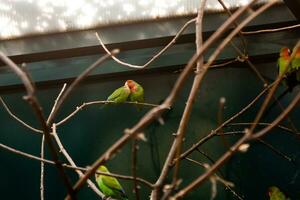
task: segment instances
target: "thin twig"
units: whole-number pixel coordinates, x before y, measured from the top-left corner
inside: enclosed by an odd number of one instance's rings
[[[287,26],[278,28],[270,29],[257,30],[253,31],[242,31],[242,34],[245,35],[251,35],[256,34],[267,33],[278,32],[287,30],[300,28],[300,24],[296,24],[296,25]]]
[[[257,140],[264,145],[270,149],[276,154],[290,162],[294,164],[295,164],[293,159],[283,153],[276,148],[274,146],[267,142],[259,138]]]
[[[295,132],[291,129],[282,125],[277,125],[276,127],[281,129],[289,133],[295,134],[296,135],[300,135],[300,133]],[[240,125],[244,126],[251,125],[254,123],[250,122],[240,122],[236,123],[231,123],[226,126],[242,126]],[[270,123],[260,122],[256,124],[262,126],[268,126],[272,124]]]
[[[100,65],[107,60],[110,56],[111,55],[106,54],[100,58],[95,62],[87,68],[77,77],[76,78],[62,95],[60,99],[58,101],[56,106],[52,112],[50,113],[52,114],[47,121],[47,125],[52,124],[53,121],[57,113],[64,102],[73,90],[88,74],[98,66]],[[119,51],[118,49],[114,49],[112,52],[113,56],[114,55],[120,52]]]
[[[47,123],[49,123],[49,122],[52,117],[54,111],[56,107],[58,102],[62,95],[67,85],[68,84],[64,83],[62,89],[61,88],[60,92],[55,100],[54,104],[49,115],[48,116]]]
[[[203,65],[203,56],[201,56],[197,62],[197,66],[193,83],[183,114],[176,133],[175,144],[176,148],[176,158],[180,157],[183,139],[185,135],[190,116],[196,96],[201,85],[202,80],[207,71],[208,67],[208,65],[206,69]],[[203,43],[202,28],[203,19],[206,0],[202,0],[201,2],[196,21],[196,52],[199,53],[199,51]],[[180,162],[179,158],[175,164],[175,166],[173,176],[173,183],[174,187],[177,181],[177,177],[179,172],[179,166]]]
[[[3,106],[10,116],[24,126],[29,129],[35,132],[39,133],[43,133],[43,131],[32,127],[32,126],[29,125],[14,114],[10,109],[0,95],[0,100]]]
[[[41,161],[41,166],[40,164],[41,169],[40,174],[40,196],[41,200],[44,200],[44,163],[45,162]],[[43,134],[41,141],[41,151],[40,156],[41,154],[41,159],[44,159],[44,148],[45,138]]]
[[[77,199],[72,187],[68,176],[65,172],[59,160],[58,153],[51,139],[50,135],[49,126],[47,125],[45,117],[42,111],[42,109],[36,96],[35,95],[35,90],[34,86],[28,75],[14,63],[11,59],[7,57],[4,53],[0,52],[0,58],[7,66],[11,68],[22,81],[24,85],[27,92],[27,96],[25,98],[29,103],[32,107],[33,110],[36,115],[36,116],[39,121],[43,131],[44,137],[45,135],[45,140],[50,150],[50,152],[55,163],[58,171],[68,192],[68,194],[73,200]]]
[[[253,106],[268,90],[272,85],[271,83],[270,85],[259,93],[249,104],[245,106],[237,113],[228,119],[218,127],[202,138],[196,143],[192,145],[192,147],[187,150],[183,153],[181,154],[180,159],[181,159],[189,155],[190,154],[202,144],[204,143],[218,133],[219,130],[240,116]],[[172,164],[174,164],[173,162]]]
[[[243,53],[241,52],[239,53],[243,54],[239,56],[245,57],[242,55],[246,53],[247,46],[246,41],[246,40],[240,30],[238,34],[238,35],[241,41],[243,46],[243,51],[244,49]],[[227,12],[227,13],[230,17],[232,14],[232,13],[227,7],[223,1],[224,0],[218,0],[218,1],[226,12]],[[237,27],[238,26],[238,22],[236,21],[234,21],[234,27]],[[236,49],[237,48],[233,42],[229,43]]]
[[[27,153],[24,152],[0,143],[0,147],[4,149],[17,155],[24,156],[22,157],[28,158],[34,160],[43,162],[47,164],[55,165],[55,162],[47,159],[42,159],[41,157],[35,156],[31,154]],[[98,174],[105,175],[109,176],[126,180],[132,180],[133,182],[134,178],[132,176],[120,175],[121,174],[110,173],[108,174],[103,172],[97,171],[96,173]],[[62,166],[69,169],[76,170],[80,170],[83,172],[87,171],[90,168],[78,167],[74,167],[70,165],[63,163]],[[141,183],[149,187],[149,188],[153,188],[154,187],[153,184],[152,184],[146,180],[139,177],[137,177],[136,180]]]
[[[63,119],[57,123],[56,122],[56,126],[60,126],[61,125],[67,121],[76,114],[84,108],[91,105],[106,104],[115,104],[115,102],[113,101],[93,101],[89,102],[85,102],[81,104],[82,105],[76,107],[76,108],[73,112],[68,115]],[[123,103],[126,104],[131,104],[143,106],[148,107],[156,107],[160,105],[148,103],[133,102],[129,102],[127,101]]]
[[[126,66],[132,68],[142,69],[147,67],[148,66],[174,44],[181,34],[185,31],[188,26],[196,21],[196,18],[194,18],[185,23],[177,33],[173,39],[162,49],[148,61],[143,65],[136,65],[124,62],[125,61],[122,61],[113,55],[112,56],[110,51],[109,51],[105,45],[97,32],[95,33],[98,40],[100,44],[107,54],[111,55],[112,58],[114,60],[118,63],[124,66]]]
[[[259,138],[258,137],[257,141],[263,144],[276,154],[290,162],[292,162],[294,165],[294,160],[274,147],[274,146],[267,142]],[[245,134],[245,131],[229,131],[231,132],[227,132],[222,135],[223,136],[227,136],[236,135]],[[221,136],[220,134],[216,134],[218,135],[214,135],[217,136]]]
[[[252,135],[252,139],[256,139],[261,137],[263,136],[279,124],[288,114],[288,113],[292,111],[293,109],[297,104],[300,100],[300,91],[297,95],[284,111],[268,126],[263,129]]]
[[[41,161],[41,165],[40,180],[40,188],[41,200],[44,200],[44,162]],[[50,117],[52,112],[56,106],[58,100],[65,89],[66,85],[67,84],[64,84],[59,94],[55,100],[55,102],[52,108],[52,110],[50,114],[48,118],[49,120],[49,117]],[[41,158],[44,159],[44,146],[45,138],[43,134],[41,141]]]
[[[65,149],[58,136],[56,130],[56,125],[57,124],[53,123],[52,130],[52,135],[54,136],[55,140],[58,145],[60,149],[60,151],[66,158],[71,165],[71,166],[76,167],[78,167],[77,166],[71,157]],[[105,196],[89,178],[87,181],[87,182],[90,188],[99,196],[103,199]],[[82,171],[78,170],[75,170],[79,177],[83,176],[83,175]]]
[[[236,196],[239,200],[243,200],[243,199],[238,193],[233,190],[234,184],[230,182],[225,180],[216,174],[214,174],[214,175],[216,179],[217,180],[221,182],[225,187],[226,188],[230,190],[234,196]],[[204,168],[206,168],[204,163],[201,163],[197,161],[187,157],[184,159],[187,160],[200,166]]]
[[[136,179],[137,175],[137,152],[138,148],[137,139],[133,139],[132,144],[132,175],[134,179],[133,184],[134,185],[134,189],[133,191],[135,195],[136,199],[137,200],[141,199],[140,198],[139,194],[139,190],[138,186],[139,187]]]

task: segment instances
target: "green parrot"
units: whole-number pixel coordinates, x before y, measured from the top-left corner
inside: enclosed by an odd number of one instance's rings
[[[280,190],[279,188],[275,186],[271,186],[270,188],[269,186],[268,193],[268,194],[270,198],[270,200],[291,200],[285,196]]]
[[[114,199],[121,200],[128,200],[128,198],[125,193],[122,187],[117,179],[113,177],[103,175],[95,174],[96,181],[101,191],[106,197],[110,197]],[[97,171],[101,172],[110,173],[107,168],[103,165],[100,165]]]
[[[285,47],[284,47],[280,49],[280,57],[278,59],[278,64],[279,72],[278,70],[279,75],[282,75],[284,72],[286,67],[290,68],[290,66],[287,66],[288,59],[290,58],[290,52],[289,48]],[[289,74],[291,70],[289,68],[286,72],[286,75]]]
[[[116,103],[121,103],[125,102],[130,94],[130,88],[128,84],[127,83],[126,81],[125,85],[115,90],[107,99],[107,101],[114,101]]]
[[[287,63],[290,58],[290,52],[289,48],[285,47],[282,47],[280,51],[280,56],[278,59],[278,74],[281,75],[285,72],[283,79],[282,80],[282,84],[288,87],[288,92],[292,91],[292,90],[297,84],[296,74],[295,69],[292,68],[292,62],[289,63],[291,64],[287,66]],[[287,67],[289,68],[285,71],[285,68]]]
[[[140,103],[144,102],[144,90],[142,86],[136,82],[132,80],[127,80],[125,84],[127,84],[129,86],[130,90],[129,100],[132,102],[142,102]]]
[[[295,55],[295,56],[292,61],[291,64],[293,71],[295,71],[296,75],[296,78],[299,83],[300,81],[300,49],[299,47]]]

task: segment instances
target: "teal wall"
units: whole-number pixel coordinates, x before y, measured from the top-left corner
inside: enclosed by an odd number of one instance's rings
[[[266,191],[269,186],[274,185],[278,186],[294,200],[300,199],[299,185],[300,181],[299,167],[300,163],[300,151],[299,138],[275,128],[264,139],[295,160],[295,164],[290,163],[277,155],[259,143],[253,142],[248,152],[244,154],[238,153],[221,169],[226,179],[235,183],[235,190],[246,199],[266,199]],[[67,150],[78,165],[83,166],[89,165],[123,134],[123,130],[134,125],[138,120],[149,108],[145,108],[141,111],[130,105],[119,105],[100,108],[96,106],[91,106],[83,110],[69,121],[58,128],[58,133]],[[185,149],[216,127],[216,119],[219,97],[226,96],[225,118],[229,117],[249,103],[262,89],[261,83],[248,68],[243,66],[236,68],[223,68],[210,70],[196,99],[184,144]],[[156,70],[150,73],[144,73],[137,76],[133,74],[122,74],[114,78],[100,78],[89,81],[78,87],[64,105],[57,119],[61,119],[83,102],[98,100],[103,100],[116,88],[120,86],[128,79],[133,79],[144,85],[146,102],[153,103],[159,103],[168,95],[178,75],[173,70],[165,71]],[[192,81],[191,76],[178,98],[173,108],[165,117],[165,126],[160,126],[156,121],[145,130],[147,142],[139,142],[140,148],[138,155],[138,175],[150,181],[155,182],[171,144],[173,138],[172,133],[176,132]],[[0,149],[1,199],[39,199],[39,183],[40,165],[38,161],[34,161]],[[4,108],[0,106],[1,131],[0,142],[32,154],[39,155],[41,136],[31,132],[9,117]],[[0,94],[17,116],[36,127],[38,126],[30,108],[22,98],[25,93],[21,90],[13,90]],[[46,164],[45,179],[45,199],[61,199],[65,196],[66,192],[54,167]],[[112,172],[123,174],[131,174],[131,148],[129,142],[119,154],[107,163]],[[38,95],[45,112],[49,113],[54,100],[62,85],[53,85],[39,90]],[[186,161],[182,161],[180,175],[183,179],[182,186],[186,185],[204,171],[200,168]],[[220,138],[214,138],[199,148],[216,160],[225,150],[224,144]],[[186,199],[209,199],[210,189],[208,182],[187,196]],[[237,122],[251,122],[254,118],[261,102],[239,118]],[[259,65],[262,72],[270,78],[275,78],[274,63]],[[218,200],[235,199],[229,191],[224,189],[222,185],[218,184]],[[98,199],[86,186],[79,194],[80,199]],[[300,111],[299,106],[289,115],[299,129],[300,122]],[[288,93],[282,100],[284,107],[300,91],[297,87],[292,93]],[[133,199],[131,181],[120,180],[129,197]],[[146,199],[150,193],[149,189],[142,185],[141,193],[142,199]],[[262,121],[271,121],[280,111],[274,108],[268,118]],[[210,162],[196,152],[190,156],[199,161]],[[77,180],[76,174],[68,170],[73,182]],[[229,140],[231,144],[241,136],[231,136]],[[243,130],[238,127],[234,127],[227,130]],[[47,153],[47,159],[51,157]]]

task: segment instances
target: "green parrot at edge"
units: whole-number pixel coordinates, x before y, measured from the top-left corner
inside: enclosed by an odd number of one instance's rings
[[[300,49],[299,47],[295,55],[295,56],[292,61],[291,64],[293,71],[295,71],[296,75],[296,78],[299,83],[300,81]]]
[[[285,196],[280,190],[279,188],[275,186],[270,186],[268,190],[269,200],[291,200]]]
[[[117,179],[113,177],[103,175],[95,174],[95,178],[98,185],[101,191],[106,197],[110,197],[114,199],[121,200],[128,200],[128,198],[125,193],[121,185]],[[97,171],[101,172],[110,173],[108,169],[103,165],[100,165]]]

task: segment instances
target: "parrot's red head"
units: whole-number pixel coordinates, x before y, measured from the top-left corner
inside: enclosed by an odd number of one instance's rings
[[[281,48],[280,53],[280,57],[288,58],[290,55],[290,49],[286,47],[282,47],[284,48]]]
[[[127,80],[125,83],[125,85],[127,85],[130,89],[131,91],[135,91],[136,87],[136,85],[135,81],[131,80]]]

